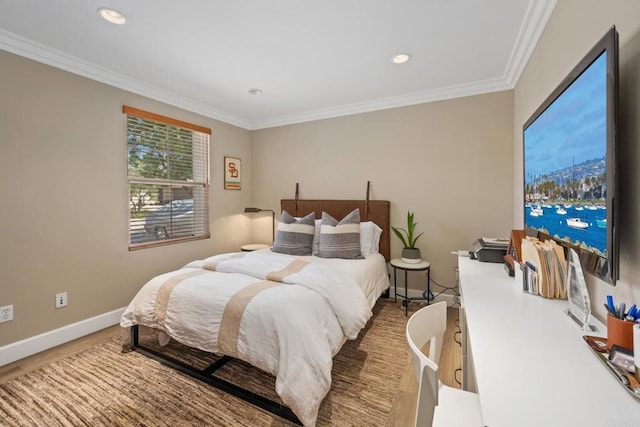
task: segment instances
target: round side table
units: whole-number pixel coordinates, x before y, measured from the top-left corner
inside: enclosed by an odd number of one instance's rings
[[[422,260],[420,263],[406,263],[399,259],[392,259],[390,263],[394,271],[394,301],[397,301],[397,297],[399,296],[403,299],[402,303],[405,315],[407,315],[409,303],[413,300],[427,301],[427,305],[433,298],[430,290],[430,262]],[[408,297],[407,289],[408,273],[410,271],[426,271],[427,277],[427,288],[424,294],[424,297],[413,297],[415,298]],[[397,294],[397,270],[404,271],[404,294]]]

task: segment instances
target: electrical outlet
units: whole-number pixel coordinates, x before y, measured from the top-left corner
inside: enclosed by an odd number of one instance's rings
[[[57,293],[56,296],[55,307],[58,309],[67,306],[67,292]]]
[[[10,321],[14,320],[13,319],[13,305],[8,305],[6,306],[0,307],[0,323]]]

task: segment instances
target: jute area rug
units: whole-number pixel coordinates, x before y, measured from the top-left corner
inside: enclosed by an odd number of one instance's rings
[[[120,339],[113,338],[86,351],[70,356],[0,385],[0,425],[6,426],[288,426],[293,424],[135,352],[123,353]],[[384,426],[387,422],[400,378],[407,362],[408,349],[404,335],[406,320],[400,305],[381,299],[374,308],[374,316],[356,340],[348,341],[334,359],[331,389],[321,405],[317,426]],[[275,381],[273,377],[240,361],[233,361],[221,369],[220,376],[239,385],[278,401],[274,388]],[[207,364],[213,356],[171,342],[167,350],[195,364]],[[148,334],[149,343],[153,343],[153,336]]]

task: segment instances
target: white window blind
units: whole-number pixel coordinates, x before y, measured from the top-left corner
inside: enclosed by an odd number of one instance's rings
[[[209,183],[209,143],[210,129],[129,107],[124,105],[123,111],[127,116],[127,146],[130,220],[129,221],[129,249],[133,250],[158,245],[209,237],[208,207]]]

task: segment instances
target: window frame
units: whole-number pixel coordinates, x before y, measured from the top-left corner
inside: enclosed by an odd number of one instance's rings
[[[131,176],[127,166],[127,185],[128,237],[128,243],[129,251],[133,251],[148,248],[210,238],[209,210],[210,182],[210,143],[211,129],[198,125],[124,105],[123,110],[126,122],[127,162],[129,158],[129,136],[131,132],[129,125],[129,117],[181,129],[199,133],[198,138],[203,138],[199,143],[199,150],[200,166],[196,168],[196,164],[192,160],[193,176],[202,176],[204,180],[186,180]],[[132,221],[131,194],[132,184],[147,184],[161,186],[167,186],[172,189],[176,186],[191,187],[201,190],[202,215],[200,228],[195,224],[193,235],[156,240],[144,241],[136,243],[132,243]],[[196,155],[192,145],[191,154],[195,159]],[[171,198],[168,203],[173,203],[175,199]]]

